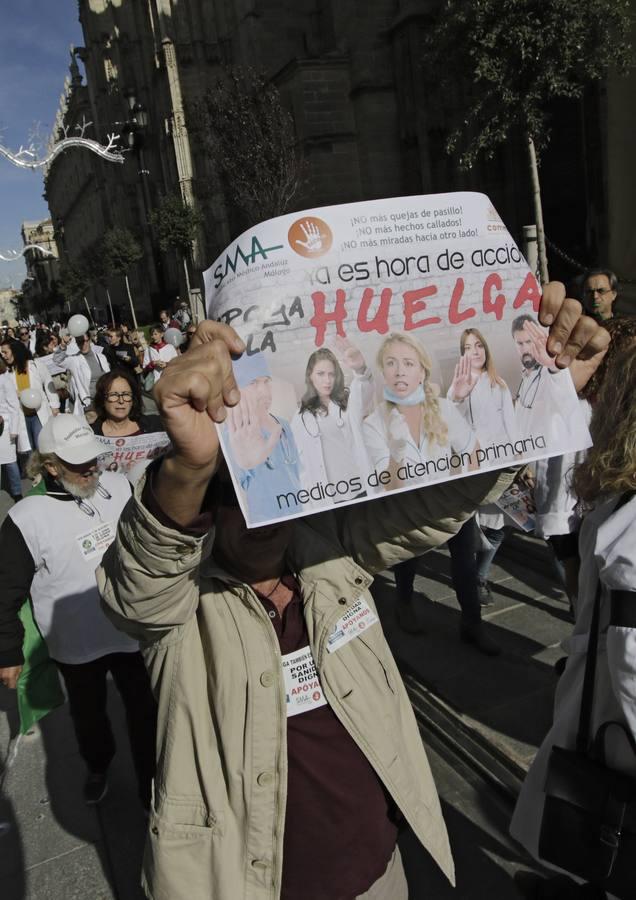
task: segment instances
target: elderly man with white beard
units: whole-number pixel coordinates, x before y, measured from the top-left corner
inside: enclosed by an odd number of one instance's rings
[[[50,419],[40,433],[37,452],[29,460],[29,475],[41,475],[47,493],[33,494],[11,507],[0,531],[0,682],[15,689],[23,662],[23,629],[18,613],[27,596],[31,597],[34,619],[65,682],[79,751],[89,769],[83,796],[88,805],[97,804],[107,792],[107,769],[115,753],[115,743],[106,710],[108,675],[109,671],[123,700],[142,805],[148,808],[154,764],[156,708],[137,642],[116,630],[101,610],[95,570],[108,546],[115,537],[118,519],[132,492],[126,477],[108,472],[98,473],[97,458],[104,450],[84,421],[67,413]]]

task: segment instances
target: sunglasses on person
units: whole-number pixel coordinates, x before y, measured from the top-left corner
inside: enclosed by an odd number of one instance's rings
[[[120,400],[127,402],[131,402],[133,399],[133,394],[130,392],[111,392],[105,395],[106,401],[110,402],[114,402]]]

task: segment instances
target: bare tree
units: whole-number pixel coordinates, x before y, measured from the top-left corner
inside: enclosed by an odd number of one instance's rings
[[[195,106],[193,118],[196,130],[216,162],[227,203],[251,224],[283,214],[288,211],[301,183],[302,164],[297,151],[293,119],[282,103],[279,92],[263,75],[249,68],[233,68],[228,70]]]

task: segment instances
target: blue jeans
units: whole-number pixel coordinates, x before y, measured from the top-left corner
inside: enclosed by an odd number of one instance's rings
[[[14,461],[9,463],[3,464],[1,468],[6,479],[9,494],[13,497],[18,497],[22,495],[22,488],[20,470],[18,462]]]
[[[504,539],[505,535],[505,528],[496,529],[488,527],[481,526],[482,531],[491,546],[489,550],[480,549],[476,551],[477,575],[480,581],[486,581],[489,573],[492,562]]]
[[[462,527],[458,533],[447,541],[451,559],[451,574],[453,586],[460,606],[463,621],[475,623],[481,620],[481,607],[477,588],[478,580],[475,547],[475,522],[471,517]],[[417,558],[397,564],[393,567],[398,601],[409,603],[412,595],[417,565]]]
[[[42,425],[37,414],[34,414],[30,416],[25,416],[26,426],[27,432],[32,450],[38,450],[37,440],[42,429]]]

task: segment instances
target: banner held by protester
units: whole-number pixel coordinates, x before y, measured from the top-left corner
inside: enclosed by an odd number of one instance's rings
[[[590,442],[569,372],[556,369],[546,350],[547,331],[536,320],[542,291],[488,197],[475,192],[369,201],[295,213],[259,224],[236,239],[205,273],[207,317],[233,325],[248,347],[233,364],[242,399],[220,428],[221,443],[247,523],[251,527],[446,480],[585,448]]]

